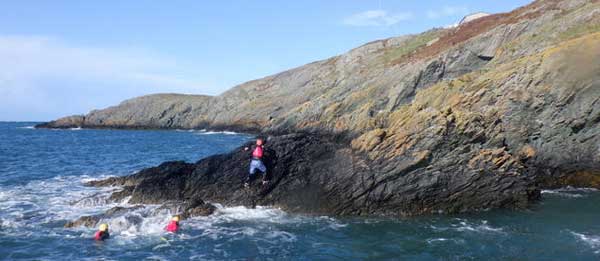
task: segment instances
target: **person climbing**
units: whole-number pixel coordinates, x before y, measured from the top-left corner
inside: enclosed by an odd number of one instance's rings
[[[171,220],[165,228],[166,231],[170,232],[175,233],[178,231],[179,227],[179,223],[180,219],[178,215],[174,215]]]
[[[104,240],[109,238],[110,236],[108,229],[108,225],[104,223],[102,224],[100,224],[99,229],[95,234],[94,239],[97,241],[104,241]]]
[[[256,139],[256,145],[252,152],[252,158],[250,164],[249,173],[244,184],[245,187],[248,187],[252,177],[254,176],[257,169],[264,174],[262,182],[263,185],[268,183],[266,178],[267,172],[266,174],[267,169],[262,160],[263,156],[264,143],[262,139]],[[247,146],[244,150],[250,150]]]

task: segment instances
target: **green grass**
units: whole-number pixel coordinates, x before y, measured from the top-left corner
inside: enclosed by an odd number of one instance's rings
[[[568,40],[577,38],[587,34],[598,32],[600,32],[600,23],[595,23],[597,24],[587,24],[580,26],[574,27],[560,33],[559,38],[559,39],[564,40]]]

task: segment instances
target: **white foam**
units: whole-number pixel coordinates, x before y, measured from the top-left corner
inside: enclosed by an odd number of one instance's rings
[[[35,126],[24,126],[22,127],[16,127],[19,129],[35,129]]]
[[[446,238],[434,238],[433,239],[429,239],[428,238],[427,243],[430,244],[437,242],[442,242],[450,240]]]
[[[91,203],[71,204],[83,198],[89,197],[97,193],[106,194],[115,188],[98,188],[86,187],[82,185],[81,178],[75,177],[63,177],[59,176],[51,179],[38,181],[33,181],[25,185],[3,188],[0,197],[7,200],[0,200],[0,207],[2,216],[10,219],[19,218],[24,220],[21,223],[39,222],[44,223],[52,222],[56,220],[68,220],[77,218],[83,215],[94,214],[112,206],[109,204],[100,206]],[[31,216],[36,217],[32,220]]]
[[[348,226],[348,224],[344,224],[339,222],[337,219],[326,216],[322,216],[317,219],[318,221],[322,221],[328,224],[327,226],[324,226],[317,230],[320,231],[328,229],[337,230],[344,228]]]
[[[82,130],[82,128],[81,127],[77,127],[75,128],[71,128],[69,129],[75,131]]]
[[[20,227],[20,223],[16,222],[15,222],[11,220],[0,219],[0,227],[3,228],[16,228]]]
[[[446,244],[450,243],[461,244],[465,244],[465,240],[460,238],[431,238],[426,240],[427,244],[431,245],[440,244]]]
[[[200,135],[213,135],[217,134],[228,135],[235,135],[239,134],[239,133],[231,131],[208,131],[202,130],[198,132],[195,132],[195,134]]]
[[[116,232],[123,237],[135,237],[149,235],[159,235],[164,233],[163,227],[169,222],[169,215],[148,216],[136,211],[129,213],[122,216],[112,218],[108,220],[102,220],[103,223],[108,223],[111,230]]]
[[[226,223],[238,221],[253,222],[258,222],[263,223],[265,222],[283,224],[293,222],[299,222],[300,217],[287,215],[287,213],[279,209],[262,206],[258,206],[255,208],[247,208],[243,206],[229,207],[224,207],[219,204],[214,204],[217,208],[214,214],[208,217],[198,217],[196,219],[218,223]]]
[[[542,190],[541,193],[544,194],[572,198],[579,198],[587,196],[587,194],[595,192],[598,192],[598,190],[594,188],[576,188],[569,186],[566,187],[557,189],[549,190]]]
[[[488,224],[488,221],[482,220],[479,222],[472,222],[466,219],[456,218],[458,219],[454,219],[459,223],[454,223],[447,227],[442,227],[431,225],[429,227],[435,230],[440,231],[452,230],[462,232],[486,233],[504,233],[504,230],[501,228],[494,227]]]
[[[600,254],[600,236],[591,235],[587,235],[579,233],[574,232],[570,232],[580,240],[586,243],[589,247],[593,249],[595,254]]]
[[[335,219],[328,217],[307,217],[290,215],[279,209],[261,206],[258,206],[253,209],[240,206],[236,207],[224,207],[216,203],[217,211],[213,215],[206,217],[196,217],[186,221],[184,225],[194,229],[203,231],[201,237],[209,238],[215,240],[226,238],[232,239],[249,237],[266,239],[270,242],[288,243],[298,241],[297,235],[285,230],[280,229],[281,225],[290,224],[301,224],[299,223],[312,224],[317,223],[321,230],[329,229],[336,230],[346,226]]]
[[[26,237],[29,232],[43,230],[44,224],[74,220],[82,216],[100,214],[115,206],[133,207],[124,201],[112,202],[108,200],[110,194],[119,188],[110,187],[102,188],[82,186],[84,182],[106,178],[110,176],[100,176],[96,177],[84,176],[77,177],[66,176],[30,182],[26,185],[0,188],[0,223],[3,229],[11,230],[11,234]],[[332,217],[307,217],[291,215],[277,208],[259,206],[255,208],[237,207],[224,207],[215,203],[217,210],[212,216],[191,218],[182,222],[182,232],[174,235],[174,240],[194,239],[185,231],[190,230],[200,230],[196,237],[218,240],[237,240],[241,238],[265,240],[271,244],[298,242],[298,235],[288,230],[286,224],[302,224],[317,225],[320,230],[338,230],[348,226]],[[167,209],[158,209],[159,205],[146,205],[140,208],[100,220],[101,223],[108,223],[113,243],[118,245],[141,244],[150,245],[159,249],[166,247],[160,239],[165,233],[164,228],[174,213]],[[72,237],[91,238],[95,228],[77,227],[78,228],[67,229]],[[64,228],[56,228],[46,232],[49,236],[65,237]],[[15,229],[26,225],[29,229]]]
[[[575,193],[567,192],[563,192],[552,190],[542,190],[541,192],[542,194],[546,194],[558,196],[572,198],[579,198],[584,197],[584,195]]]
[[[296,242],[298,237],[291,233],[283,231],[273,231],[268,233],[267,232],[266,238],[272,240],[276,240],[282,242]]]

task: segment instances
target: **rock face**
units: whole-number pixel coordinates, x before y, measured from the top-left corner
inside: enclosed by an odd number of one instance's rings
[[[241,180],[247,167],[248,156],[240,152],[211,157],[194,164],[174,162],[145,170],[133,176],[108,180],[95,185],[126,185],[132,194],[131,203],[158,203],[168,200],[200,199],[228,204],[268,204],[302,212],[348,214],[407,215],[436,212],[453,212],[500,207],[524,207],[539,197],[538,188],[559,185],[597,186],[600,171],[600,0],[540,0],[508,13],[485,16],[451,29],[435,29],[423,33],[372,42],[341,55],[237,86],[219,96],[153,95],[128,100],[117,106],[47,123],[41,127],[173,128],[229,129],[261,132],[276,135],[301,132],[306,134],[274,136],[270,142],[273,182],[266,188],[240,189]]]
[[[272,205],[291,212],[317,214],[403,216],[430,213],[451,213],[501,207],[524,207],[540,196],[531,176],[520,172],[520,162],[510,161],[504,151],[491,151],[484,155],[476,155],[472,152],[463,152],[452,159],[443,159],[427,150],[411,153],[391,164],[385,161],[372,161],[365,155],[355,153],[351,147],[327,138],[304,134],[292,134],[272,137],[267,142],[265,154],[268,184],[262,185],[259,178],[254,179],[249,188],[244,188],[243,183],[248,171],[250,153],[240,148],[228,154],[209,157],[194,164],[182,162],[168,162],[156,167],[145,169],[132,176],[114,178],[87,184],[94,186],[126,185],[134,187],[129,204],[158,204],[170,201],[188,201],[203,200],[229,205]],[[489,167],[488,158],[498,161],[499,167]],[[445,161],[457,161],[450,165]]]

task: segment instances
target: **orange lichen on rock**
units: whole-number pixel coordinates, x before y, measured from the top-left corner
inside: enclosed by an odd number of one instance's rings
[[[525,145],[520,149],[518,154],[521,159],[528,159],[533,158],[536,154],[536,150],[530,145]]]
[[[352,148],[357,150],[366,151],[370,151],[376,146],[382,142],[385,137],[386,133],[383,129],[376,129],[362,135],[356,139],[354,139],[351,143]]]
[[[507,169],[514,166],[517,162],[511,154],[507,152],[505,148],[498,148],[496,149],[484,149],[480,150],[478,154],[471,159],[470,159],[468,164],[470,168],[475,169],[489,170],[494,169]]]

